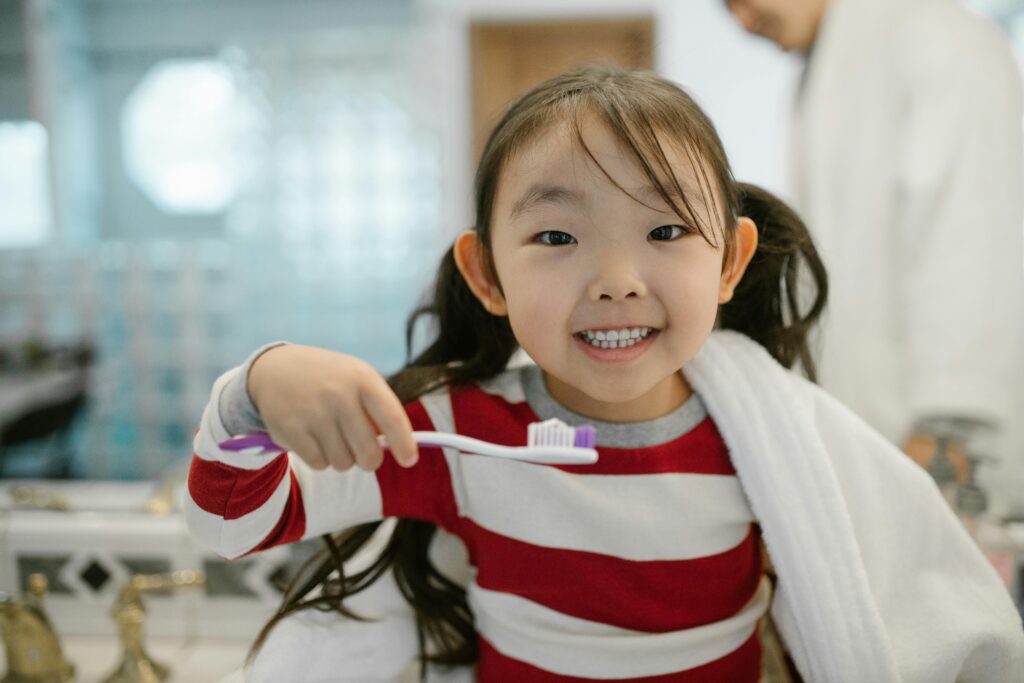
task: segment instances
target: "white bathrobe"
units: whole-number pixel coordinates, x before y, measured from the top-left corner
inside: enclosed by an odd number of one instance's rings
[[[793,203],[811,230],[829,273],[829,304],[822,323],[820,384],[896,444],[907,436],[916,418],[931,413],[961,413],[1000,420],[1004,434],[997,446],[1003,465],[987,474],[1002,507],[1015,503],[1024,511],[1024,422],[1024,251],[1022,233],[1024,190],[1021,78],[1006,36],[990,21],[969,12],[954,0],[830,0],[806,71],[793,122]]]
[[[722,434],[779,578],[771,612],[802,677],[809,682],[916,683],[1024,681],[1024,628],[1005,587],[946,504],[928,475],[873,429],[821,389],[780,366],[756,343],[733,332],[715,332],[683,371]],[[401,674],[416,655],[417,641],[411,615],[389,574],[351,603],[358,612],[383,619],[369,625],[310,610],[292,617],[275,629],[249,674],[248,682],[407,681]],[[465,584],[468,568],[462,543],[440,530],[431,551],[440,569]],[[433,681],[470,681],[469,669],[430,676]]]

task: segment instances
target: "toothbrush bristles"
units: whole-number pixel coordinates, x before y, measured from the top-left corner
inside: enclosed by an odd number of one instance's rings
[[[532,423],[528,425],[528,446],[545,446],[594,448],[596,441],[596,429],[590,425],[586,425],[574,428],[555,418],[538,423]]]

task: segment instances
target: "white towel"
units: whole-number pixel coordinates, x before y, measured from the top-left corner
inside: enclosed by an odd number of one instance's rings
[[[820,388],[780,366],[760,345],[737,333],[716,331],[683,372],[701,397],[723,436],[779,577],[772,613],[804,679],[817,682],[848,681],[939,683],[943,681],[1024,681],[1024,628],[1005,587],[940,495],[932,480],[903,454]]]

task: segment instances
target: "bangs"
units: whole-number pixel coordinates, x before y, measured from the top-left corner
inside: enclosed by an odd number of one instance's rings
[[[659,196],[682,221],[694,225],[709,244],[718,247],[716,225],[722,224],[722,232],[727,235],[727,227],[735,220],[720,197],[724,183],[713,180],[713,176],[729,173],[728,169],[709,169],[717,155],[703,147],[699,133],[687,126],[684,117],[679,117],[679,102],[658,108],[659,100],[648,95],[646,102],[637,102],[615,88],[575,93],[554,105],[543,126],[534,127],[518,141],[523,144],[541,130],[561,122],[569,124],[578,145],[615,187],[638,203],[653,210],[658,210],[620,185],[593,155],[582,134],[583,120],[592,115],[608,129],[639,166]],[[675,152],[689,165],[696,188],[684,182],[672,165],[663,143],[673,145]]]
[[[620,185],[595,158],[581,132],[586,119],[601,123],[639,166],[654,192],[675,215],[699,232],[704,240],[718,249],[721,233],[728,248],[739,212],[735,183],[720,140],[710,120],[683,89],[649,71],[624,72],[612,67],[588,67],[550,80],[523,96],[507,110],[485,145],[476,176],[477,225],[489,245],[489,227],[497,181],[508,161],[545,131],[560,124],[568,126],[580,148],[616,188],[641,205],[654,210],[650,197],[639,197]],[[669,158],[679,160],[674,169]]]

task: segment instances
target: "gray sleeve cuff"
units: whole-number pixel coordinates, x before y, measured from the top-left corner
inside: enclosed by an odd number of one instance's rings
[[[218,399],[218,413],[227,433],[233,436],[265,431],[265,426],[247,390],[247,380],[249,372],[256,359],[268,350],[287,343],[280,341],[264,345],[252,353],[240,367],[238,372],[225,385]]]

